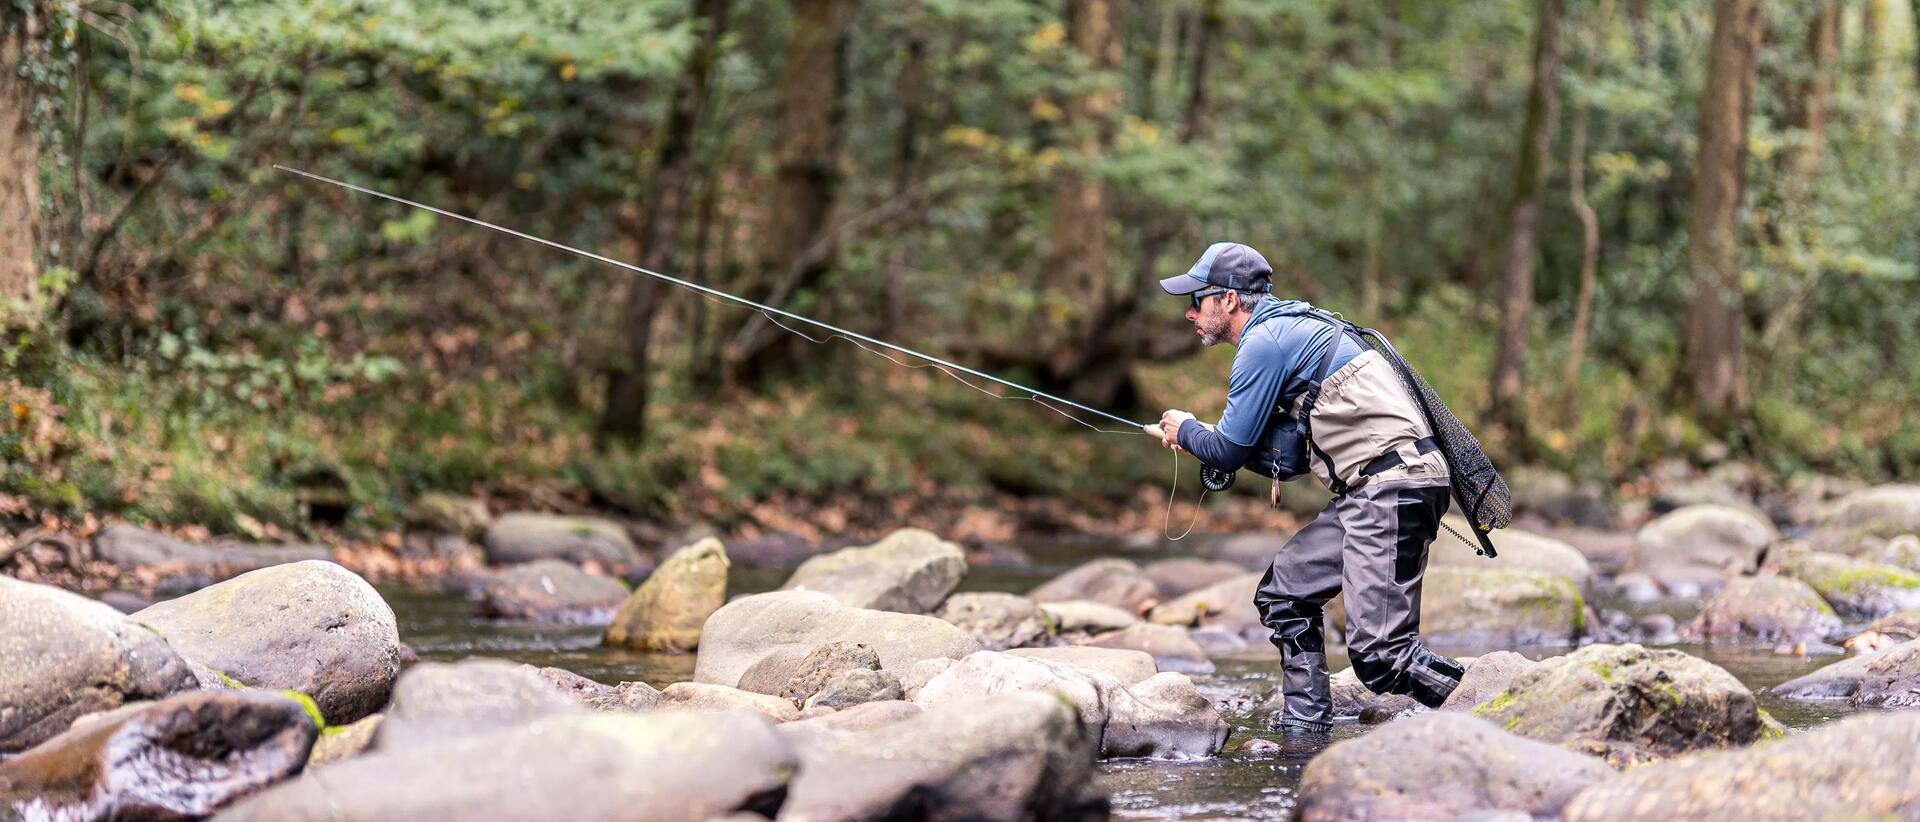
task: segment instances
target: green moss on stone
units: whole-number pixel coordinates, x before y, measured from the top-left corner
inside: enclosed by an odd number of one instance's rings
[[[279,691],[280,694],[294,700],[300,704],[318,730],[322,733],[328,732],[328,726],[322,713],[313,699],[305,693],[289,689]]]
[[[221,671],[209,669],[223,687],[234,690],[244,690],[249,688],[249,686]]]
[[[1504,690],[1492,699],[1473,710],[1476,716],[1489,717],[1500,712],[1513,705],[1518,701],[1511,690]]]

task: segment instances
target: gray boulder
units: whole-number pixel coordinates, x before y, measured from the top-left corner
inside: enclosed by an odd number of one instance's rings
[[[842,673],[827,681],[820,690],[805,700],[804,707],[808,709],[822,707],[840,710],[867,703],[897,701],[902,699],[904,695],[902,684],[894,674],[882,670],[854,669]]]
[[[1245,569],[1234,563],[1190,557],[1177,557],[1150,563],[1142,567],[1142,573],[1157,584],[1160,600],[1170,600],[1246,573]]]
[[[200,544],[181,541],[162,533],[123,523],[118,523],[104,527],[93,539],[93,554],[95,559],[107,562],[123,570],[153,567],[218,579],[274,565],[310,560],[331,560],[331,551],[323,546],[303,545],[259,545],[235,543]]]
[[[109,606],[59,589],[0,576],[0,755],[22,751],[56,736],[82,715],[112,709],[127,702],[155,699],[197,686],[189,666],[162,637]]]
[[[1852,555],[1899,536],[1907,534],[1920,534],[1920,484],[1896,484],[1873,487],[1849,494],[1825,507],[1815,524],[1811,540],[1820,549]]]
[[[827,594],[801,591],[781,591],[738,598],[715,612],[704,625],[695,670],[694,681],[737,686],[744,671],[770,653],[797,646],[803,649],[838,641],[865,644],[874,650],[886,670],[903,673],[920,660],[937,657],[959,658],[980,649],[976,641],[958,628],[934,617],[849,607]]]
[[[1920,707],[1920,639],[1913,639],[1885,649],[1846,659],[1776,686],[1769,691],[1774,696],[1791,699],[1818,700],[1844,700],[1857,707]]]
[[[1696,754],[1638,768],[1586,788],[1565,806],[1564,818],[1576,822],[1628,820],[1717,819],[1763,822],[1798,820],[1816,816],[1828,819],[1912,819],[1920,816],[1920,734],[1920,712],[1890,712],[1855,716],[1785,739],[1743,750]]]
[[[1059,646],[1061,647],[1011,649],[1008,654],[1070,665],[1086,670],[1099,672],[1115,677],[1124,686],[1130,687],[1159,673],[1153,657],[1142,651],[1081,646]]]
[[[1424,580],[1421,621],[1422,636],[1431,643],[1499,647],[1572,644],[1584,632],[1585,601],[1573,582],[1564,576],[1498,567],[1499,558],[1479,566],[1430,566]],[[1337,607],[1330,603],[1327,614],[1329,624],[1345,626],[1345,598],[1339,598]]]
[[[1134,613],[1102,603],[1081,600],[1079,601],[1043,602],[1039,606],[1051,620],[1054,632],[1058,635],[1091,635],[1124,629],[1140,622],[1140,618]]]
[[[400,645],[394,613],[377,592],[360,577],[331,562],[307,561],[256,570],[175,600],[159,603],[135,614],[133,618],[157,631],[187,660],[250,687],[296,690],[312,697],[330,724],[345,724],[374,713],[386,703],[399,668]]]
[[[1005,593],[964,593],[950,596],[934,615],[960,628],[978,641],[983,649],[995,651],[1035,644],[1048,636],[1047,617],[1033,600]]]
[[[896,531],[872,546],[843,549],[811,558],[798,567],[781,590],[816,591],[830,595],[851,607],[925,615],[937,607],[964,577],[967,569],[964,552],[957,546],[921,529],[907,528]]]
[[[698,645],[701,628],[707,619],[724,604],[730,561],[723,544],[716,538],[708,537],[676,550],[620,605],[603,639],[605,644],[640,650],[685,652],[694,650]]]
[[[798,707],[838,677],[856,670],[880,671],[882,667],[878,654],[871,647],[851,642],[832,642],[813,647],[788,663],[792,651],[770,654],[752,666],[741,676],[738,686],[745,690],[777,696],[789,700]]]
[[[374,751],[307,774],[246,800],[221,815],[222,820],[349,822],[396,819],[519,820],[705,819],[746,810],[771,818],[776,813],[799,761],[768,719],[757,715],[660,712],[636,715],[583,713],[555,715],[403,749]]]
[[[1265,570],[1283,549],[1290,537],[1260,532],[1253,532],[1233,535],[1216,544],[1211,553],[1215,559],[1235,565],[1248,570]],[[1326,493],[1315,486],[1314,490],[1319,494],[1321,501],[1309,510],[1301,512],[1309,518],[1327,499]],[[1283,492],[1283,506],[1289,497]]]
[[[0,817],[10,809],[26,819],[169,819],[206,817],[231,802],[300,772],[320,731],[303,703],[287,696],[263,692],[207,691],[174,695],[158,702],[130,706],[86,720],[19,756],[0,762]]]
[[[1589,562],[1579,549],[1559,539],[1520,529],[1511,528],[1501,530],[1492,536],[1499,555],[1492,560],[1475,554],[1475,547],[1442,530],[1429,548],[1428,568],[1446,566],[1479,569],[1520,570],[1537,572],[1566,578],[1578,589],[1584,590],[1592,573]],[[1471,536],[1471,530],[1465,519],[1456,515],[1448,515],[1447,520],[1459,533]]]
[[[652,711],[659,702],[660,692],[645,682],[627,681],[610,686],[556,667],[534,668],[529,665],[524,667],[532,670],[540,677],[583,706],[596,711],[626,713]]]
[[[1692,641],[1727,644],[1823,642],[1840,632],[1841,622],[1832,609],[1810,586],[1798,580],[1771,575],[1729,579],[1720,592],[1703,604],[1701,612],[1681,629],[1682,637]]]
[[[1466,671],[1459,684],[1442,705],[1440,711],[1471,711],[1495,698],[1509,687],[1514,679],[1538,667],[1540,663],[1510,651],[1496,651],[1473,658],[1460,658],[1461,662],[1466,665]]]
[[[1081,644],[1090,647],[1140,651],[1151,655],[1160,670],[1188,673],[1208,673],[1214,671],[1214,665],[1199,644],[1194,641],[1186,629],[1175,626],[1141,623],[1125,629],[1096,636]]]
[[[800,712],[793,703],[783,698],[741,690],[733,687],[707,683],[681,682],[672,684],[661,690],[658,708],[668,710],[706,713],[751,712],[762,714],[775,721],[784,722],[800,718]]]
[[[451,535],[468,540],[480,540],[494,520],[484,501],[475,497],[455,495],[437,492],[428,492],[416,497],[409,503],[405,516],[406,524],[412,528],[432,533]]]
[[[469,659],[457,663],[423,662],[409,668],[394,687],[392,699],[372,743],[378,749],[419,745],[470,734],[487,732],[512,723],[540,716],[584,711],[579,703],[530,666],[496,659]]]
[[[1697,750],[1750,744],[1762,737],[1765,728],[1751,691],[1722,668],[1681,652],[1630,645],[1592,645],[1565,656],[1548,659],[1513,678],[1506,689],[1473,713],[1519,735],[1557,744],[1577,752],[1601,756],[1620,766]]]
[[[1031,590],[1027,597],[1039,602],[1090,601],[1108,605],[1136,614],[1159,597],[1158,585],[1131,561],[1113,558],[1094,559],[1067,571]]]
[[[1781,574],[1807,582],[1841,618],[1867,620],[1879,618],[1900,610],[1920,608],[1920,573],[1828,552],[1804,551],[1787,556],[1781,563]]]
[[[1725,505],[1691,505],[1664,515],[1641,527],[1622,571],[1646,574],[1661,584],[1670,595],[1686,595],[1715,589],[1731,573],[1749,572],[1757,566],[1760,556],[1779,536],[1771,522],[1755,510]]]
[[[591,574],[568,562],[557,560],[539,560],[509,567],[498,572],[484,584],[475,614],[484,619],[545,624],[594,625],[606,624],[613,619],[615,611],[628,596],[628,591],[619,581],[601,575]]]
[[[1241,572],[1228,578],[1162,603],[1151,609],[1147,616],[1149,622],[1166,625],[1218,627],[1230,633],[1239,634],[1249,631],[1265,631],[1253,599],[1264,572]]]
[[[1565,473],[1528,466],[1517,466],[1508,475],[1515,511],[1554,522],[1563,522],[1592,527],[1606,527],[1613,524],[1614,513],[1608,501],[1606,489],[1597,483],[1577,482]]]
[[[483,541],[488,562],[494,564],[515,564],[545,559],[563,560],[579,565],[593,564],[606,572],[623,575],[645,566],[646,562],[623,526],[606,519],[522,512],[500,515],[486,530]]]
[[[1303,822],[1367,821],[1386,819],[1446,819],[1496,811],[1516,811],[1528,818],[1553,818],[1579,791],[1614,776],[1603,761],[1508,733],[1493,724],[1459,713],[1431,713],[1411,718],[1331,746],[1308,763],[1302,775],[1294,818]]]
[[[799,822],[859,819],[1105,819],[1108,801],[1094,780],[1093,759],[1097,744],[1072,707],[1050,694],[1012,693],[945,704],[865,730],[828,737],[803,747],[803,765],[779,818]]]

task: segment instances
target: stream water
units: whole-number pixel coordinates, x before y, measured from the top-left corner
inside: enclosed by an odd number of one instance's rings
[[[1254,710],[1277,685],[1278,654],[1269,647],[1256,647],[1237,657],[1215,657],[1216,672],[1192,676],[1198,688],[1217,703],[1233,728],[1225,755],[1196,763],[1135,760],[1102,762],[1100,778],[1111,794],[1116,819],[1287,819],[1307,756],[1239,751],[1249,738],[1270,737]],[[473,603],[461,596],[389,588],[383,592],[396,611],[402,637],[422,659],[454,660],[477,656],[498,657],[543,666],[557,666],[606,683],[641,680],[659,687],[693,677],[694,656],[638,653],[600,646],[601,628],[586,626],[529,626],[502,624],[473,619]],[[1113,552],[1111,547],[1058,543],[1029,548],[1033,563],[1019,568],[972,568],[959,590],[1023,592],[1082,561]],[[1680,645],[1672,646],[1719,664],[1756,692],[1833,662],[1837,657],[1778,655],[1764,649]],[[1760,692],[1758,703],[1790,728],[1809,728],[1849,712],[1843,704],[1778,700]],[[792,569],[735,565],[730,572],[729,595],[777,589]],[[1691,616],[1689,602],[1631,608],[1636,614],[1660,609],[1683,621]],[[1371,726],[1350,723],[1336,726],[1336,740],[1364,734]],[[1534,658],[1567,653],[1565,647],[1511,648]],[[1172,553],[1127,551],[1127,557],[1144,563]],[[1448,654],[1478,654],[1494,648],[1437,647]],[[1616,604],[1596,601],[1596,610]],[[1334,666],[1345,666],[1345,657],[1336,657]]]

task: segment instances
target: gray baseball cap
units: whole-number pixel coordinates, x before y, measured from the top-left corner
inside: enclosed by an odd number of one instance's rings
[[[1186,295],[1210,287],[1221,287],[1244,291],[1270,291],[1272,268],[1261,254],[1247,245],[1230,242],[1220,242],[1209,246],[1196,263],[1185,273],[1160,280],[1160,285],[1169,295]]]

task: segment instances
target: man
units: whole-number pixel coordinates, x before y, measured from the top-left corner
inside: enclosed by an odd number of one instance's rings
[[[1277,554],[1255,594],[1256,604],[1283,657],[1283,708],[1267,724],[1308,747],[1325,743],[1332,728],[1332,711],[1321,625],[1324,603],[1345,590],[1348,652],[1358,678],[1373,692],[1408,694],[1429,707],[1440,706],[1464,674],[1460,663],[1427,650],[1418,635],[1419,599],[1427,552],[1449,503],[1448,469],[1420,408],[1401,382],[1391,362],[1306,302],[1270,297],[1271,267],[1256,250],[1238,243],[1215,243],[1188,272],[1160,281],[1169,294],[1190,297],[1186,316],[1207,346],[1225,342],[1236,345],[1224,413],[1216,425],[1205,425],[1184,411],[1170,410],[1146,430],[1171,448],[1187,451],[1209,466],[1231,472],[1250,466],[1280,482],[1311,470],[1337,496]]]

